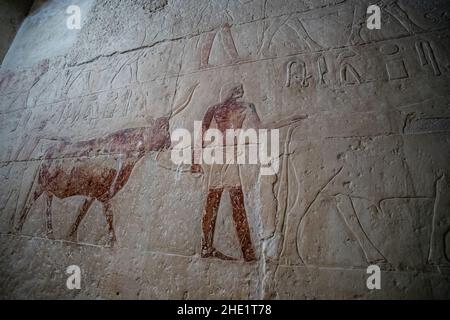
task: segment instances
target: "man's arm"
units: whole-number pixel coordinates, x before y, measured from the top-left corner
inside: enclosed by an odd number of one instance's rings
[[[250,111],[246,119],[247,123],[246,127],[256,129],[262,128],[269,129],[276,129],[284,127],[290,125],[308,117],[305,115],[296,115],[288,118],[275,120],[262,123],[259,116],[253,103],[250,103],[249,106]]]

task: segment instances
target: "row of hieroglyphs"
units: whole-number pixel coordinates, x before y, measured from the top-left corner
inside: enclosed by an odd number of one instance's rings
[[[92,61],[96,56],[129,50],[139,44],[143,46],[152,46],[156,43],[173,39],[190,38],[202,34],[196,48],[202,51],[202,65],[206,66],[212,64],[208,56],[213,46],[223,46],[228,59],[232,60],[237,58],[236,52],[242,57],[247,55],[247,47],[254,59],[260,54],[265,57],[274,55],[274,48],[277,56],[284,55],[278,49],[283,46],[291,47],[291,54],[319,48],[324,49],[387,39],[439,28],[447,23],[448,10],[444,3],[432,4],[403,1],[331,0],[315,1],[305,0],[249,1],[233,0],[225,2],[214,0],[195,7],[190,1],[174,4],[170,3],[166,8],[143,23],[135,26],[131,25],[131,30],[119,30],[118,38],[122,35],[131,38],[129,43],[99,47],[94,50],[86,48],[74,53],[74,62]],[[382,8],[383,28],[378,32],[369,32],[365,25],[367,6],[375,4]],[[172,19],[176,19],[175,27],[166,30]],[[98,40],[94,35],[87,32],[86,36],[91,40]],[[87,28],[101,27],[94,23]],[[227,26],[231,26],[231,32]]]
[[[315,81],[321,85],[327,83],[326,77],[336,73],[339,77],[338,82],[343,84],[352,83],[360,83],[366,80],[372,81],[382,79],[396,80],[410,77],[419,71],[430,71],[437,76],[448,72],[449,64],[445,47],[447,38],[442,44],[438,34],[436,41],[427,40],[428,37],[415,37],[413,46],[408,39],[401,39],[397,41],[388,41],[375,45],[360,47],[355,46],[318,53],[301,55],[300,60],[288,65],[286,85],[290,85],[289,72],[296,69],[301,73],[297,76],[302,87],[309,86],[311,76],[305,62],[309,60],[316,64],[317,74]],[[69,68],[62,71],[58,69],[48,72],[48,63],[45,69],[41,67],[41,75],[37,72],[25,73],[32,81],[21,81],[23,74],[19,73],[18,78],[13,74],[8,73],[3,76],[0,88],[3,94],[2,112],[11,111],[41,104],[54,102],[73,97],[78,97],[113,89],[123,88],[128,85],[150,81],[160,78],[171,77],[169,67],[163,63],[159,65],[155,60],[157,55],[150,55],[144,50],[136,53],[126,54],[113,59],[114,61],[103,66],[93,65]],[[199,54],[202,68],[208,67],[208,60],[205,56],[204,50],[209,50],[203,48]],[[232,51],[234,62],[242,61],[236,51]],[[177,70],[173,66],[172,71],[173,78]],[[383,65],[384,70],[380,70],[379,65]],[[410,65],[414,65],[409,72]],[[14,89],[20,91],[9,91]],[[422,68],[417,68],[417,64]]]
[[[274,60],[285,75],[280,85],[292,88],[318,88],[354,85],[376,81],[409,79],[417,77],[447,77],[449,68],[448,56],[444,46],[438,42],[440,33],[431,40],[419,36],[392,41],[387,41],[371,45],[300,55],[289,59],[281,58]],[[132,53],[132,59],[126,55],[117,57],[118,60],[99,70],[94,66],[83,66],[61,70],[49,71],[42,76],[38,72],[31,90],[21,92],[11,92],[2,96],[2,112],[10,112],[39,105],[54,103],[56,110],[65,109],[63,118],[70,122],[81,116],[92,119],[99,118],[124,117],[136,111],[136,104],[140,105],[153,94],[146,88],[150,83],[139,80],[138,74],[153,73],[143,67],[147,58],[146,52]],[[168,77],[166,81],[169,87],[175,78]],[[99,108],[94,105],[100,100],[105,107]],[[263,65],[272,62],[263,60],[257,63]],[[161,80],[155,79],[152,83],[164,82],[164,76]]]
[[[284,86],[288,89],[301,89],[291,91],[289,95],[303,95],[302,89],[314,90],[308,92],[309,97],[317,90],[333,90],[340,87],[355,86],[378,81],[387,81],[394,84],[398,81],[421,78],[429,85],[441,85],[447,81],[448,69],[443,54],[434,49],[434,42],[428,40],[407,38],[400,41],[388,41],[363,48],[343,49],[330,52],[310,54],[275,60],[278,71],[283,75],[274,90],[281,90]],[[25,111],[19,110],[8,112],[1,117],[3,136],[13,135],[17,139],[16,130],[26,128],[28,132],[41,130],[51,136],[58,136],[58,132],[62,130],[67,134],[73,131],[80,125],[95,132],[100,124],[108,122],[109,126],[117,125],[122,128],[124,123],[130,121],[145,121],[145,117],[162,115],[169,104],[177,84],[176,77],[134,84],[90,94],[85,82],[80,80],[79,85],[72,84],[68,87],[86,90],[87,94],[79,94],[73,97],[64,93],[64,99],[58,102],[42,103]],[[259,61],[252,64],[245,64],[242,69],[252,73],[254,65],[261,65],[260,70],[273,63],[269,61]],[[37,100],[31,91],[25,95],[29,100]],[[179,78],[188,80],[196,75],[188,74]],[[56,85],[65,81],[53,81]],[[41,93],[38,97],[44,97],[46,93]],[[229,69],[230,74],[236,71]]]
[[[166,42],[147,48],[133,50],[122,54],[118,53],[107,59],[98,59],[91,63],[85,63],[77,67],[65,68],[65,62],[58,62],[49,70],[42,67],[16,73],[5,72],[0,80],[0,93],[4,95],[15,92],[10,97],[5,96],[5,104],[11,107],[2,107],[3,111],[24,107],[24,105],[32,106],[38,103],[46,103],[60,100],[70,96],[74,97],[81,94],[87,94],[131,84],[195,71],[210,67],[254,61],[270,57],[290,55],[302,52],[323,52],[335,48],[348,46],[347,42],[325,47],[308,33],[307,28],[295,14],[291,14],[244,26],[225,24],[217,29],[189,38]],[[427,39],[426,31],[416,26],[394,1],[389,1],[392,8],[389,13],[404,32],[397,36],[421,34]],[[288,41],[304,45],[305,49],[298,48],[273,54],[269,52],[271,48],[277,47]],[[332,7],[317,11],[316,20],[321,21],[337,14]],[[436,51],[442,40],[423,46],[422,59],[426,56],[428,51]],[[333,59],[348,59],[353,53],[347,53]],[[393,74],[394,78],[403,74],[401,69],[399,74]],[[395,37],[391,35],[377,40]],[[10,106],[13,104],[21,104],[21,106]],[[395,50],[389,50],[393,56]],[[349,66],[349,72],[355,74]],[[349,51],[355,49],[349,46]],[[444,51],[443,56],[447,56]]]

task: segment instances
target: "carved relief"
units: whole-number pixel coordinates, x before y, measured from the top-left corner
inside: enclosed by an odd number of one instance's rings
[[[375,263],[386,262],[386,260],[383,256],[373,244],[362,227],[357,215],[350,197],[339,193],[336,197],[337,207],[346,224],[349,228],[357,240],[363,251],[365,255],[367,262],[371,264]]]
[[[447,175],[443,174],[435,182],[435,198],[420,195],[412,196],[390,197],[375,201],[354,197],[340,193],[334,196],[335,205],[347,227],[360,246],[368,264],[383,264],[392,267],[379,248],[374,245],[357,214],[354,201],[368,201],[364,207],[370,215],[377,217],[389,217],[390,219],[406,219],[408,226],[404,231],[414,232],[413,239],[422,236],[429,236],[429,246],[428,256],[421,261],[420,256],[413,259],[406,257],[402,259],[415,263],[420,267],[427,262],[432,265],[441,266],[450,266],[450,260],[448,256],[447,238],[450,233],[450,204],[448,195],[450,191],[450,186]],[[414,202],[422,205],[432,204],[432,216],[424,215],[413,218],[407,210],[402,218],[400,214],[394,212],[400,208],[391,205],[397,203],[403,205]],[[304,228],[304,220],[313,204],[319,198],[320,190],[312,203],[308,204],[307,209],[300,219],[297,237],[297,249],[303,248],[302,242],[308,231]],[[407,248],[412,243],[405,243],[398,246],[391,246],[383,249],[396,251],[400,248]],[[417,239],[418,247],[414,249],[418,255],[428,247],[422,248],[421,239]],[[301,263],[305,263],[302,251],[298,252]],[[397,218],[392,217],[392,212],[398,215]],[[326,201],[327,197],[323,197],[321,201]],[[281,255],[285,254],[285,246]],[[408,235],[402,235],[407,239]],[[414,248],[410,247],[411,253]],[[328,183],[334,179],[335,175]],[[427,229],[432,231],[427,233]]]
[[[429,41],[417,41],[415,44],[416,51],[421,65],[423,67],[431,65],[433,72],[435,76],[439,76],[441,75],[441,71],[440,69],[436,58],[432,47]]]
[[[134,168],[142,158],[152,151],[159,151],[170,148],[169,120],[186,107],[190,101],[197,85],[194,85],[189,91],[183,103],[171,110],[169,115],[152,121],[149,126],[119,130],[104,137],[76,142],[55,139],[55,144],[48,148],[36,172],[22,208],[17,207],[16,214],[19,218],[15,231],[20,232],[25,223],[34,203],[42,196],[46,196],[46,229],[48,238],[54,238],[51,207],[53,198],[63,199],[75,196],[81,196],[85,198],[83,203],[68,236],[71,239],[75,238],[80,224],[91,206],[95,200],[102,202],[109,232],[109,244],[112,245],[116,241],[114,229],[111,201],[127,182]],[[114,162],[113,164],[96,160],[97,155],[106,155],[113,156]],[[29,141],[32,146],[25,148],[32,151],[43,137],[39,136]],[[74,158],[78,160],[72,162],[64,160],[66,158]]]
[[[220,39],[223,49],[230,59],[232,64],[241,60],[237,51],[231,31],[231,27],[227,22],[223,27],[218,30],[217,29],[206,34],[206,35],[201,44],[200,53],[200,68],[206,68],[211,67],[210,63],[209,63],[211,52],[212,47],[217,36],[219,34]]]
[[[320,55],[317,59],[317,66],[319,78],[319,85],[326,85],[326,81],[325,77],[328,73],[329,70],[328,69],[327,62],[324,55]]]
[[[264,36],[259,51],[264,56],[269,56],[269,49],[272,43],[273,39],[282,26],[286,25],[291,31],[295,33],[298,39],[302,42],[306,44],[310,51],[318,51],[323,48],[315,41],[311,37],[305,28],[301,20],[301,18],[294,14],[283,16],[272,19],[269,25],[264,32]]]
[[[36,68],[20,69],[32,62],[16,60],[17,72],[0,72],[0,118],[2,154],[0,161],[0,297],[34,298],[71,295],[59,282],[60,267],[75,263],[90,276],[82,281],[86,297],[139,298],[293,298],[448,298],[450,281],[450,179],[447,166],[450,155],[450,100],[441,98],[448,94],[449,9],[448,0],[332,0],[130,1],[111,0],[95,2],[94,18],[76,36],[76,45],[68,46],[73,39],[44,49],[38,47],[35,56],[16,46],[9,48],[21,58],[50,54],[52,58]],[[171,159],[170,128],[189,128],[195,118],[202,119],[202,129],[283,128],[280,133],[279,173],[254,179],[259,167],[230,164],[175,165]],[[368,291],[366,265],[375,263],[382,268],[382,290]],[[203,84],[189,110],[176,118],[191,100],[196,85],[189,91],[182,107],[170,106],[193,79]],[[367,6],[371,4],[382,6],[382,29],[377,31],[366,28]],[[307,110],[313,115],[303,128],[297,118],[279,121],[297,110]],[[30,17],[44,25],[39,5]],[[44,16],[51,13],[53,0],[45,4]],[[262,123],[266,114],[276,120]],[[103,244],[117,248],[104,251]],[[238,80],[230,87],[221,85]]]
[[[380,52],[384,55],[388,57],[388,59],[386,62],[386,69],[388,76],[389,80],[394,80],[408,78],[408,73],[404,61],[399,54],[400,49],[399,49],[398,45],[394,44],[387,44],[380,47]]]
[[[293,87],[298,86],[301,88],[305,88],[310,86],[309,80],[313,75],[308,74],[305,62],[299,59],[295,59],[288,62],[286,66],[286,82],[285,87]]]
[[[149,152],[166,148],[170,145],[170,138],[168,130],[168,118],[161,118],[156,120],[153,126],[141,128],[127,129],[116,132],[105,137],[75,143],[63,142],[56,147],[48,150],[43,161],[38,170],[30,190],[24,207],[20,212],[20,217],[16,231],[20,232],[35,201],[43,195],[46,197],[46,210],[47,232],[48,237],[53,238],[53,230],[51,214],[51,209],[53,197],[63,199],[77,195],[86,197],[84,202],[69,235],[71,237],[75,236],[79,225],[95,199],[99,201],[104,205],[105,214],[109,229],[111,245],[115,240],[113,221],[113,214],[111,208],[110,201],[124,186],[127,182],[133,169],[140,159]],[[113,154],[118,153],[124,155],[116,158],[116,167],[99,167],[88,160],[77,162],[67,167],[60,161],[51,159],[62,157],[86,157],[92,152],[100,151],[106,151]]]
[[[251,239],[250,230],[247,219],[239,171],[239,165],[227,164],[214,164],[209,167],[208,192],[202,218],[202,230],[203,232],[201,257],[214,257],[226,260],[231,260],[235,258],[227,256],[216,249],[213,244],[215,225],[219,206],[224,188],[228,191],[230,198],[233,212],[232,216],[241,248],[242,254],[245,261],[252,261],[256,260],[253,243]],[[228,92],[224,92],[222,102],[209,108],[207,110],[202,122],[202,129],[204,133],[214,123],[217,127],[224,135],[227,128],[239,129],[243,127],[245,119],[250,125],[256,128],[259,126],[259,118],[254,108],[253,104],[239,101],[244,93],[242,85],[235,85]],[[203,171],[202,167],[195,163],[192,167],[192,173],[198,173]],[[221,91],[228,90],[225,86]]]
[[[382,8],[383,8],[401,24],[410,34],[414,34],[423,31],[422,29],[413,22],[406,12],[406,11],[401,8],[398,3],[398,0],[382,0]]]
[[[339,66],[339,77],[341,85],[346,85],[361,84],[362,82],[361,76],[354,66],[350,63],[349,58],[356,56],[356,53],[352,51],[345,51],[340,53],[337,59],[337,62]]]
[[[386,13],[395,19],[408,33],[412,35],[424,31],[411,19],[403,8],[398,4],[398,0],[381,0],[379,4],[382,10],[382,14]],[[350,33],[348,40],[348,44],[356,45],[364,42],[369,39],[363,39],[361,33],[366,27],[366,12],[367,6],[359,3],[356,3],[353,10],[353,18],[352,25]],[[381,21],[385,21],[384,19]]]
[[[238,164],[214,164],[202,167],[198,164],[192,164],[191,173],[203,173],[204,167],[208,174],[208,193],[203,211],[202,226],[203,235],[202,242],[202,257],[214,257],[226,260],[234,260],[216,249],[213,244],[215,225],[217,214],[223,191],[227,190],[230,196],[233,213],[233,218],[243,257],[245,261],[253,261],[257,259],[251,237],[245,207],[240,174],[240,168]],[[266,128],[273,129],[290,125],[304,118],[304,116],[296,116],[286,119],[262,123],[253,104],[244,102],[239,100],[244,94],[243,84],[233,84],[223,86],[221,93],[221,102],[208,108],[202,122],[202,133],[211,127],[217,128],[226,138],[226,129],[259,128]],[[200,146],[205,148],[203,137]],[[193,158],[195,163],[200,162]],[[226,146],[226,140],[222,144]]]

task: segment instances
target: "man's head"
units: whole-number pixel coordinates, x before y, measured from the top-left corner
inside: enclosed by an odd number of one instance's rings
[[[228,84],[223,86],[220,94],[220,98],[221,102],[223,102],[227,100],[233,99],[233,100],[241,98],[244,94],[243,84],[239,83],[234,83],[232,84]]]

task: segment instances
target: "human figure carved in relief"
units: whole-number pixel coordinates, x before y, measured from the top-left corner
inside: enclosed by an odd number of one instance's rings
[[[251,239],[251,235],[246,213],[240,175],[240,169],[238,164],[211,164],[208,169],[208,192],[202,218],[202,229],[203,233],[201,253],[201,257],[214,257],[226,260],[232,260],[233,258],[222,253],[215,248],[213,243],[216,219],[223,191],[226,189],[229,193],[232,206],[232,215],[243,257],[245,261],[252,261],[256,260],[255,250]],[[204,149],[203,133],[210,128],[218,129],[224,136],[223,146],[231,146],[236,150],[237,143],[236,139],[231,142],[226,139],[226,129],[245,129],[249,128],[258,129],[262,127],[272,129],[283,127],[304,118],[302,115],[283,120],[274,121],[263,126],[258,115],[254,104],[238,100],[244,95],[243,84],[233,84],[229,87],[223,86],[221,93],[221,102],[208,108],[202,122],[202,130],[201,145]],[[195,158],[195,152],[191,173],[204,173],[199,160]]]

